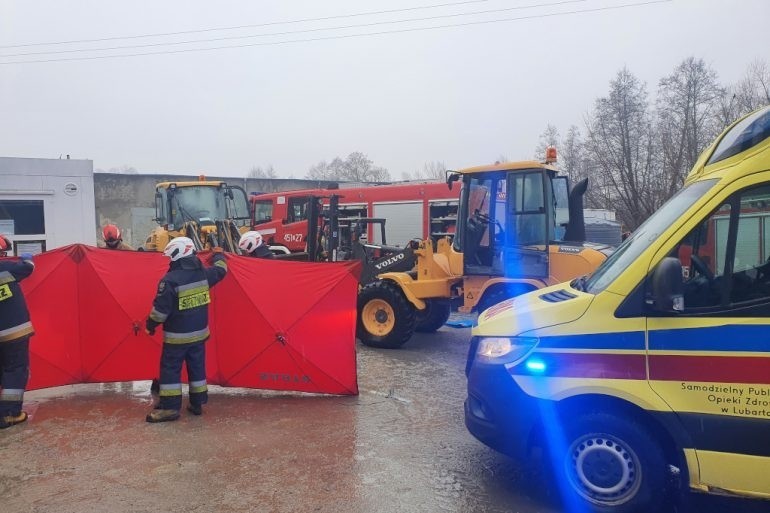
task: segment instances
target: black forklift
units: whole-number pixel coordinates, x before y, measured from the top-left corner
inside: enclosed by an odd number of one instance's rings
[[[308,213],[307,252],[290,255],[275,255],[279,259],[301,260],[316,262],[334,262],[356,260],[363,262],[360,280],[362,286],[375,281],[378,274],[395,271],[408,272],[414,268],[416,261],[414,251],[417,247],[416,241],[410,241],[403,247],[386,245],[385,218],[353,217],[344,216],[339,207],[339,200],[342,196],[335,194],[329,196],[313,196],[309,198]],[[379,232],[382,244],[373,244],[368,241],[369,226],[373,225]],[[329,200],[326,205],[323,200]]]

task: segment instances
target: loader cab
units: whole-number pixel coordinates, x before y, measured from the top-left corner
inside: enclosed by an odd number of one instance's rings
[[[463,270],[465,275],[544,278],[548,276],[548,266],[549,244],[563,239],[569,221],[568,194],[569,186],[566,177],[557,177],[554,169],[532,161],[533,167],[506,169],[505,164],[497,165],[478,171],[471,170],[462,174],[462,189],[459,208],[458,231],[453,243],[454,250],[463,253]]]
[[[156,189],[156,222],[170,230],[179,230],[186,222],[193,222],[202,227],[215,225],[217,221],[231,220],[238,226],[246,226],[250,221],[250,212],[246,192],[239,186],[229,186],[223,182],[181,182],[179,183],[160,183]]]

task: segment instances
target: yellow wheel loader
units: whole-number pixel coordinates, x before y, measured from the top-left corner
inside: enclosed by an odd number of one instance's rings
[[[375,282],[365,285],[359,290],[357,336],[366,345],[383,348],[398,348],[410,339],[414,331],[434,332],[448,320],[453,305],[461,312],[482,311],[501,301],[527,292],[589,274],[612,252],[611,247],[583,242],[585,235],[582,198],[587,186],[587,179],[570,189],[567,177],[559,176],[554,166],[556,152],[551,148],[546,162],[528,161],[503,163],[447,172],[447,183],[462,182],[457,227],[453,239],[438,239],[435,250],[431,239],[416,242],[417,267],[409,272],[391,272],[380,274]]]
[[[164,182],[157,184],[155,197],[156,213],[155,220],[159,225],[146,240],[142,249],[146,251],[162,251],[170,240],[176,237],[185,236],[192,239],[198,251],[215,247],[221,247],[226,251],[239,253],[238,242],[241,234],[250,229],[250,217],[249,205],[245,191],[241,187],[229,185],[221,181],[208,181],[202,176],[199,181],[175,182]]]

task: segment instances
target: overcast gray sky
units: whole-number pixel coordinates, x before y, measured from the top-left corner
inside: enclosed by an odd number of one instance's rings
[[[289,0],[59,1],[0,1],[0,62],[56,60],[51,62],[0,65],[0,156],[56,158],[61,154],[94,160],[94,168],[133,166],[141,172],[197,173],[242,176],[254,165],[273,165],[279,176],[303,177],[311,165],[359,150],[397,177],[420,168],[425,161],[442,160],[452,169],[493,162],[501,153],[513,159],[531,158],[540,134],[549,122],[564,132],[571,123],[579,124],[597,96],[605,95],[613,75],[624,65],[643,80],[654,95],[658,80],[688,55],[702,58],[717,71],[723,84],[739,80],[753,59],[770,60],[770,0],[681,0],[603,10],[646,0],[497,0],[460,2],[456,0]],[[258,46],[104,59],[62,60],[109,55],[176,51],[182,49],[259,44]],[[12,46],[189,31],[185,34],[38,46]],[[110,51],[68,52],[75,49],[154,45]],[[322,21],[257,25],[310,18],[330,18]],[[165,43],[202,39],[222,40],[169,46]],[[425,27],[460,24],[465,26],[405,31]],[[354,14],[399,9],[390,13],[350,16]],[[227,30],[207,30],[244,25],[252,27]],[[454,3],[440,8],[405,9]],[[511,21],[469,23],[527,17]],[[392,33],[358,37],[369,32]],[[585,12],[548,16],[569,11]]]

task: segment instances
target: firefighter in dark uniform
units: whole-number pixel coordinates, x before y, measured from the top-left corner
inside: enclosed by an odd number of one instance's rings
[[[275,257],[272,252],[266,244],[264,243],[262,235],[257,231],[248,231],[241,236],[239,242],[239,246],[246,256],[261,258],[267,258],[271,259]]]
[[[186,362],[189,381],[189,400],[188,411],[196,415],[202,414],[202,405],[207,402],[207,389],[205,369],[205,342],[209,337],[208,317],[209,289],[224,278],[227,271],[227,264],[221,250],[215,253],[212,267],[205,267],[196,256],[192,240],[186,237],[177,237],[168,243],[163,254],[171,259],[170,269],[159,283],[152,310],[146,323],[147,332],[152,335],[158,325],[163,324],[164,340],[160,365],[160,377],[159,404],[146,417],[147,422],[173,421],[179,418],[182,401],[182,391],[181,374],[182,364]]]
[[[23,396],[29,375],[29,339],[34,332],[26,304],[19,282],[27,277],[33,272],[34,266],[31,255],[24,254],[20,261],[0,260],[0,430],[27,420],[27,415],[22,409]],[[0,256],[5,257],[11,246],[10,240],[0,234]]]

